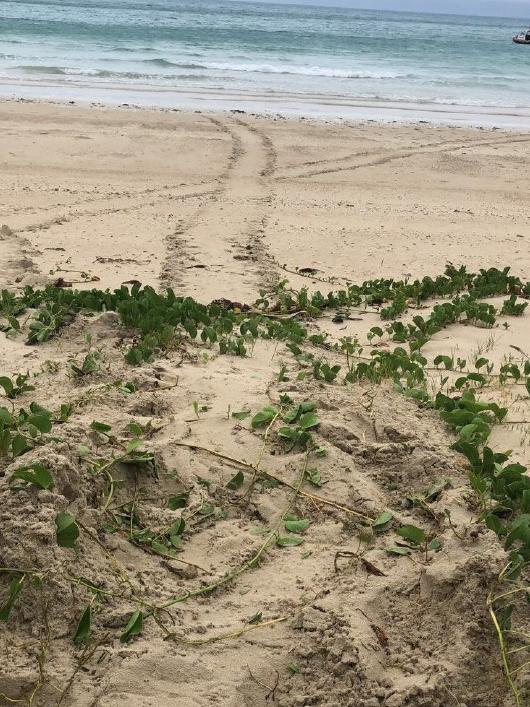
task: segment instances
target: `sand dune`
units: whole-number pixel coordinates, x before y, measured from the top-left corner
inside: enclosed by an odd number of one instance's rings
[[[259,339],[247,357],[221,356],[215,347],[185,340],[163,357],[135,369],[123,361],[124,341],[131,337],[110,313],[80,316],[43,345],[27,347],[22,337],[0,335],[1,375],[32,371],[36,390],[21,397],[17,407],[35,398],[51,409],[72,402],[76,412],[59,430],[59,440],[29,452],[26,459],[47,464],[57,479],[57,491],[11,491],[7,479],[16,465],[0,459],[0,566],[38,567],[45,577],[49,635],[43,639],[35,613],[37,589],[27,590],[0,640],[10,657],[0,668],[0,693],[20,700],[38,686],[36,704],[206,707],[212,705],[399,707],[508,707],[511,703],[485,598],[506,557],[495,535],[477,521],[463,458],[448,449],[454,439],[433,411],[421,410],[387,384],[326,385],[309,377],[300,380],[298,367],[282,343]],[[78,289],[111,288],[136,281],[208,303],[220,297],[252,307],[260,292],[287,278],[293,287],[328,292],[350,281],[440,274],[448,261],[476,269],[512,265],[515,276],[530,279],[527,161],[530,157],[530,135],[434,126],[329,123],[254,116],[7,102],[0,104],[0,287],[15,291],[62,280]],[[188,526],[180,562],[146,551],[125,532],[103,532],[112,518],[100,508],[105,479],[91,477],[78,445],[106,445],[89,426],[93,420],[109,422],[120,439],[132,421],[143,426],[159,475],[121,475],[115,506],[136,500],[139,524],[160,529],[185,514]],[[320,424],[315,436],[328,453],[316,462],[324,484],[296,496],[304,454],[286,451],[276,437],[270,443],[229,412],[255,411],[285,395],[316,403]],[[287,510],[312,521],[300,547],[269,547],[261,561],[213,593],[183,601],[146,624],[142,637],[123,646],[117,639],[139,596],[147,608],[212,583],[250,559]],[[454,326],[439,333],[424,347],[426,357],[442,352],[472,358],[482,351],[498,364],[530,349],[527,316],[501,319],[494,329]],[[389,555],[387,536],[367,541],[360,526],[388,509],[400,523],[419,522],[443,540],[443,549],[426,560]],[[528,399],[499,389],[494,394],[511,407],[507,423],[494,430],[492,445],[515,450],[516,459],[527,460]],[[98,604],[93,621],[101,644],[91,656],[72,645],[73,630],[88,599],[79,577],[100,583],[109,595]],[[367,329],[381,322],[376,311],[337,320],[333,313],[305,321],[313,333],[366,338]],[[55,546],[54,513],[68,508],[84,526],[78,554]],[[443,478],[448,483],[428,514],[412,507],[406,499]],[[256,463],[281,480],[244,493]],[[96,371],[81,379],[71,372],[94,349],[101,358]],[[239,467],[245,469],[245,487],[238,494],[226,486]],[[190,491],[186,510],[169,510],[167,498]],[[38,655],[46,644],[43,678],[39,683]],[[132,381],[135,393],[124,392],[118,381]],[[247,622],[260,611],[264,625]],[[456,527],[443,520],[447,509]]]

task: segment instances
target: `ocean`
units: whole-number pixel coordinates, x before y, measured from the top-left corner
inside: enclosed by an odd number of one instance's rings
[[[4,96],[135,103],[143,105],[237,108],[341,117],[379,116],[386,107],[389,116],[426,113],[450,116],[488,116],[500,123],[516,116],[530,125],[530,47],[513,45],[511,36],[525,27],[526,20],[354,10],[308,6],[196,0],[0,0],[0,94]]]

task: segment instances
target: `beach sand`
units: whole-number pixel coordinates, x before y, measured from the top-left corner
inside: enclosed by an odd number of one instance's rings
[[[510,262],[524,275],[530,268],[530,251],[528,247],[527,170],[530,135],[489,130],[421,125],[346,124],[228,114],[206,114],[27,103],[3,102],[1,113],[1,219],[17,236],[2,241],[2,280],[9,285],[21,273],[28,282],[32,277],[12,261],[9,250],[16,240],[43,278],[57,268],[86,270],[98,276],[101,286],[113,287],[132,277],[156,286],[164,282],[181,285],[204,301],[231,291],[234,297],[251,298],[256,293],[264,257],[272,268],[276,262],[291,269],[307,266],[318,268],[322,277],[339,276],[357,281],[377,275],[398,277],[439,272],[447,261],[461,262],[475,269]],[[249,244],[261,252],[240,261]]]
[[[485,605],[487,589],[502,566],[503,552],[495,536],[476,522],[463,459],[448,450],[453,439],[434,413],[421,411],[389,386],[327,386],[310,379],[298,383],[291,358],[273,342],[259,341],[249,358],[229,357],[191,347],[135,370],[125,364],[120,349],[121,334],[110,314],[93,318],[80,317],[58,337],[36,348],[0,334],[1,373],[38,372],[35,395],[50,408],[67,401],[78,404],[65,441],[43,455],[71,481],[77,472],[71,444],[83,444],[92,419],[110,421],[120,432],[131,419],[152,427],[151,443],[161,461],[162,479],[150,480],[143,513],[153,523],[174,518],[163,502],[177,487],[188,488],[196,508],[210,495],[227,516],[195,526],[181,558],[205,569],[190,571],[130,544],[125,535],[98,536],[101,544],[130,575],[135,586],[159,602],[215,578],[249,558],[263,531],[277,520],[289,498],[288,487],[265,489],[240,507],[225,491],[235,467],[214,456],[178,446],[183,441],[251,462],[260,457],[261,439],[227,416],[227,410],[257,410],[282,393],[316,401],[322,422],[318,437],[330,451],[318,464],[326,485],[314,492],[334,501],[335,507],[300,498],[295,509],[312,520],[301,547],[271,549],[261,565],[213,595],[180,604],[172,619],[160,617],[180,639],[165,642],[153,621],[142,638],[124,647],[112,640],[100,660],[77,672],[62,704],[110,706],[298,705],[416,707],[507,707],[510,703]],[[530,280],[528,185],[530,134],[442,126],[329,122],[229,113],[191,113],[12,101],[0,104],[0,286],[12,289],[64,279],[78,289],[115,287],[135,281],[189,295],[205,303],[221,297],[252,306],[262,288],[285,278],[294,287],[328,292],[347,281],[442,274],[447,261],[474,269],[511,265],[514,274]],[[463,541],[447,526],[437,529],[445,548],[428,565],[389,556],[381,546],[370,551],[368,565],[345,558],[335,567],[337,551],[357,552],[356,517],[336,504],[372,517],[387,507],[404,523],[414,520],[402,499],[444,477],[451,483],[433,509],[442,515],[446,508],[465,535]],[[5,482],[1,489],[6,550],[1,561],[61,570],[68,566],[67,551],[51,547],[55,502],[42,491],[38,532],[19,550],[20,516],[35,513],[35,497],[23,492],[14,502]],[[69,638],[83,590],[57,578],[50,591],[52,636],[41,704],[54,704],[79,663]],[[527,316],[490,329],[450,326],[426,346],[425,354],[486,355],[497,364],[530,346]],[[23,604],[15,626],[4,633],[13,659],[0,667],[0,690],[15,698],[32,689],[37,675],[35,656],[15,647],[31,634],[31,604]],[[527,462],[527,399],[510,400],[510,419],[524,420],[494,430],[493,446],[514,448],[517,458]],[[313,322],[314,330],[361,337],[381,319],[370,312],[338,324],[325,317]],[[72,380],[68,363],[87,354],[86,334],[104,356],[105,366],[89,380]],[[265,453],[264,466],[296,486],[302,455],[282,456],[275,447]],[[90,530],[99,522],[86,482],[65,496]],[[87,541],[80,555],[91,581],[104,578],[108,559],[96,542]],[[100,636],[125,623],[132,607],[109,603],[110,616],[101,611]],[[260,610],[264,620],[285,619],[230,639]],[[125,400],[112,381],[133,380],[139,392]],[[209,409],[194,423],[193,400]],[[283,364],[289,381],[277,380]]]

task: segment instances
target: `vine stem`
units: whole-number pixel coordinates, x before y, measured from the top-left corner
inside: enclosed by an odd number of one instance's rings
[[[94,655],[104,642],[108,639],[108,635],[106,635],[93,646],[86,646],[82,653],[74,670],[69,680],[59,696],[57,703],[57,707],[60,706],[70,690],[78,673],[82,668]]]
[[[179,603],[186,601],[191,598],[209,593],[235,579],[248,570],[254,568],[259,562],[268,547],[278,534],[281,525],[285,517],[291,510],[298,496],[306,474],[310,452],[309,450],[306,454],[300,475],[297,484],[294,488],[293,493],[287,505],[271,531],[267,535],[265,540],[251,558],[222,577],[214,582],[210,584],[185,593],[166,602],[160,606],[156,607],[155,611],[169,608]]]
[[[530,661],[526,661],[526,662],[516,668],[512,670],[511,674],[513,675],[518,672],[527,667],[530,665]]]
[[[120,564],[113,554],[109,552],[103,543],[93,534],[91,530],[84,525],[81,521],[77,520],[78,525],[86,533],[88,537],[100,547],[113,568],[114,573],[119,582],[119,583],[127,585],[131,593],[131,600],[138,605],[152,609],[155,607],[137,596],[137,593],[125,568],[121,567]]]
[[[520,588],[513,589],[509,591],[495,597],[491,597],[493,598],[491,600],[493,604],[502,599],[517,593],[523,592],[527,592],[527,588],[525,587],[518,587]]]
[[[284,616],[254,625],[248,625],[241,629],[223,634],[218,635],[203,639],[187,639],[182,637],[178,637],[174,634],[167,634],[164,640],[169,640],[188,645],[192,645],[196,646],[208,644],[228,639],[239,637],[249,632],[257,629],[269,627],[286,621],[291,617],[289,616]]]
[[[254,465],[252,465],[253,471],[253,475],[245,495],[248,498],[251,494],[254,488],[254,486],[261,473],[261,466],[265,452],[268,439],[271,432],[276,422],[282,411],[281,407],[276,413],[267,427],[265,431],[262,444],[256,461]]]
[[[507,655],[513,655],[511,654],[519,653],[526,650],[530,650],[530,645],[523,645],[523,646],[507,651]]]
[[[316,494],[312,494],[301,489],[298,492],[300,496],[305,497],[315,502],[330,506],[355,516],[369,523],[373,522],[374,518],[343,505],[331,499],[325,498]],[[199,450],[241,467],[256,470],[253,464],[197,444],[179,441],[173,443],[178,446],[195,450]],[[273,480],[291,489],[297,488],[289,482],[277,476],[269,471],[262,469],[261,473]]]
[[[44,571],[37,569],[26,569],[15,567],[0,567],[0,572],[13,572],[22,574],[35,575],[46,574],[49,570]]]
[[[495,628],[502,660],[503,668],[507,682],[514,696],[516,707],[522,707],[519,691],[513,679],[508,657],[504,635],[494,608],[494,599],[492,595],[493,588],[488,595],[487,604],[488,610]]]

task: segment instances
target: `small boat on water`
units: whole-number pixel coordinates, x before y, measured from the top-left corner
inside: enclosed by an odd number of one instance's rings
[[[530,44],[530,29],[527,30],[522,32],[521,32],[513,37],[513,42],[517,44]]]

